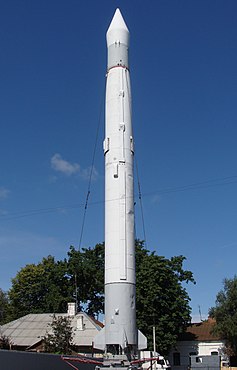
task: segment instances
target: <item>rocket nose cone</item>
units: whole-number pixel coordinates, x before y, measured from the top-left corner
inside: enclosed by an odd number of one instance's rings
[[[126,30],[128,33],[128,29],[120,11],[118,7],[115,12],[112,20],[109,27],[108,32],[110,32],[112,30],[117,29],[122,30]]]
[[[106,35],[107,39],[107,45],[108,47],[116,42],[119,42],[124,44],[128,46],[129,44],[129,31],[119,9],[117,8],[114,15],[109,27]]]

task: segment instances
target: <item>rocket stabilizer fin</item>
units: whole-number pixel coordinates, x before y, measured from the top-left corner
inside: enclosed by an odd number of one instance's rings
[[[105,328],[102,328],[95,337],[94,340],[94,348],[99,349],[103,351],[105,350]]]
[[[139,330],[138,331],[138,350],[142,350],[147,348],[147,339],[145,335]]]

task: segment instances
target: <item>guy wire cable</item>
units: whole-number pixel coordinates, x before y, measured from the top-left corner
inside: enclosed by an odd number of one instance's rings
[[[146,233],[145,228],[145,224],[143,208],[141,190],[140,180],[139,177],[138,166],[135,154],[134,156],[134,162],[136,170],[138,186],[138,194],[140,206],[141,211],[142,223],[143,232],[144,242],[145,247],[147,247]],[[131,99],[131,96],[129,96],[129,109],[131,120],[132,118]],[[125,74],[126,78],[127,91],[129,91],[129,86],[128,81],[127,74]],[[136,231],[137,233],[136,227],[136,223],[135,226],[135,238],[137,238]],[[135,208],[135,203],[134,206]]]
[[[139,174],[138,170],[138,166],[137,161],[135,156],[135,165],[137,177],[138,190],[138,194],[140,206],[141,212],[142,223],[143,233],[144,241],[144,245],[147,249],[147,242],[146,235],[145,224],[144,215],[142,199],[141,188]]]
[[[166,194],[184,192],[195,190],[200,190],[222,186],[236,184],[237,182],[237,175],[233,175],[231,176],[227,176],[188,184],[180,186],[171,186],[151,191],[143,193],[143,197],[148,197],[153,195],[162,194]],[[28,217],[37,216],[43,214],[58,212],[60,210],[66,210],[82,208],[85,206],[84,203],[76,203],[72,204],[60,205],[59,206],[44,208],[40,208],[22,211],[16,211],[11,213],[5,212],[7,213],[0,214],[0,222],[4,221],[8,221],[21,218]],[[104,204],[104,200],[98,200],[89,204],[93,205]],[[117,199],[112,199],[109,201],[113,201]],[[137,197],[136,193],[134,197]]]
[[[99,131],[101,123],[101,118],[104,104],[105,86],[104,87],[104,92],[102,96],[100,107],[99,117],[97,125],[96,135],[94,147],[93,151],[92,160],[89,178],[88,184],[88,188],[86,198],[84,209],[83,217],[82,222],[80,237],[79,244],[79,251],[81,250],[81,246],[84,228],[85,223],[86,215],[88,204],[89,198],[91,191],[91,185],[94,168],[95,156],[97,147]]]

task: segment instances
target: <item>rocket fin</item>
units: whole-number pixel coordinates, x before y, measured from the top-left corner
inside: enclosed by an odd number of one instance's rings
[[[145,335],[139,330],[138,331],[138,350],[142,350],[147,348],[147,339]]]
[[[106,346],[105,343],[105,327],[101,329],[95,337],[94,340],[94,348],[99,349],[103,351],[104,351]]]

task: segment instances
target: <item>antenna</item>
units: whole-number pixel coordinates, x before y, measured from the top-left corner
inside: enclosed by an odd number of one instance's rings
[[[200,318],[201,323],[203,321],[202,318],[201,309],[200,305],[198,305]]]
[[[75,296],[76,310],[76,314],[78,311],[78,293],[77,278],[77,274],[75,271]]]

